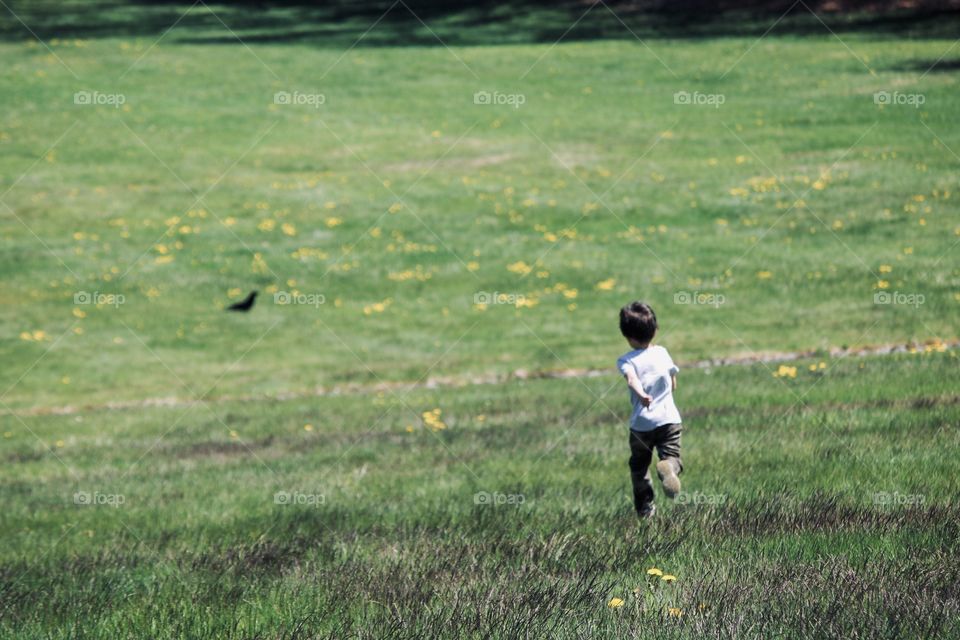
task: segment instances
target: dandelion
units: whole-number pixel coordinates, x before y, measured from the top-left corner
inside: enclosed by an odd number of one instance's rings
[[[303,427],[304,430],[308,432],[313,431],[314,428],[312,424],[305,424]]]
[[[532,266],[521,260],[506,266],[507,270],[513,273],[520,275],[525,276],[531,272],[533,268]]]
[[[677,580],[676,576],[670,574],[666,574],[661,576],[661,580],[665,582],[673,582]]]
[[[616,597],[614,597],[609,600],[607,607],[612,608],[618,608],[622,607],[625,603],[623,599]]]
[[[889,286],[889,282],[881,279],[876,282],[875,288],[880,289],[887,289]]]
[[[673,617],[680,618],[683,614],[682,609],[674,607],[670,607],[668,610],[668,616]]]
[[[891,265],[885,265],[885,264],[879,266],[879,272],[882,273],[889,273],[893,270]]]
[[[424,411],[421,415],[425,425],[435,431],[446,429],[447,425],[442,420],[440,416],[442,412],[440,408],[435,408],[428,411]]]
[[[774,377],[781,378],[783,377],[796,378],[797,372],[797,367],[785,365],[780,365],[777,371],[773,375]]]
[[[658,568],[654,567],[647,570],[647,575],[654,576],[664,576],[663,571]]]
[[[338,217],[328,217],[325,221],[326,226],[329,228],[334,228],[342,224],[342,219]]]
[[[772,278],[772,272],[767,270],[762,270],[764,271],[758,271],[756,275],[758,279],[764,280]]]
[[[603,291],[612,291],[616,284],[616,279],[610,278],[605,280],[601,281],[596,284],[596,289]]]

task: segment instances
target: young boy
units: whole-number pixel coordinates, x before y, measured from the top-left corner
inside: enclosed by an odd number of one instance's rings
[[[639,518],[650,518],[654,513],[654,492],[649,469],[653,448],[657,449],[659,459],[656,469],[666,495],[673,499],[680,493],[680,481],[678,477],[683,468],[680,460],[681,418],[673,398],[676,387],[676,375],[679,370],[664,347],[650,345],[658,328],[656,316],[652,308],[645,303],[637,301],[624,306],[620,311],[620,330],[632,349],[617,360],[618,369],[625,376],[630,392],[632,407],[629,442],[631,451],[630,465],[635,508]]]

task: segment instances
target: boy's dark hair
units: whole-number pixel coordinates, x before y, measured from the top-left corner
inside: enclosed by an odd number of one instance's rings
[[[627,338],[631,338],[642,344],[647,344],[652,340],[658,328],[658,324],[654,310],[647,303],[636,301],[624,306],[620,311],[620,329],[623,336]]]

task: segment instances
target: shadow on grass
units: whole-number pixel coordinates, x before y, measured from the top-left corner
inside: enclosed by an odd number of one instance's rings
[[[634,0],[601,2],[532,0],[510,3],[488,0],[463,3],[446,0],[336,0],[329,2],[294,0],[212,2],[175,0],[112,0],[94,1],[8,0],[8,9],[0,9],[0,40],[70,38],[145,37],[200,44],[266,43],[271,44],[307,44],[319,47],[476,45],[643,38],[759,37],[769,31],[780,34],[823,36],[835,33],[871,32],[879,36],[953,37],[960,22],[960,1],[922,1],[905,10],[892,2],[849,2],[842,6],[833,1],[777,0],[732,1],[680,0],[657,2]]]

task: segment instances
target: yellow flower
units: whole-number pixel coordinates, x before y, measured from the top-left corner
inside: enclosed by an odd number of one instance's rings
[[[773,373],[774,377],[783,377],[796,378],[797,372],[797,367],[790,366],[786,365],[779,365],[777,372]]]
[[[442,412],[440,408],[434,408],[433,410],[425,411],[421,414],[424,424],[428,427],[435,431],[446,429],[447,425],[442,420],[440,416]]]
[[[304,430],[308,432],[313,430],[313,425],[311,424],[305,424],[303,427]]]
[[[621,608],[624,604],[624,600],[620,598],[612,597],[608,603],[608,608]]]
[[[878,280],[875,286],[875,288],[881,289],[885,289],[889,287],[889,282],[885,280]]]
[[[885,265],[885,264],[879,266],[879,272],[882,273],[889,273],[892,271],[892,267],[889,265]]]
[[[338,217],[329,217],[324,221],[328,228],[333,228],[342,224],[342,219]]]
[[[507,270],[511,272],[516,274],[525,276],[531,272],[533,267],[529,265],[525,262],[521,260],[506,266]]]
[[[664,576],[663,571],[659,569],[654,567],[647,570],[647,574],[653,576]]]
[[[616,280],[614,278],[611,278],[601,281],[596,284],[596,289],[603,291],[609,291],[613,289],[616,284]]]
[[[761,271],[757,272],[757,278],[762,280],[769,279],[772,277],[772,272],[767,270],[763,270],[765,271]]]
[[[682,610],[679,608],[674,607],[670,607],[669,609],[668,607],[668,615],[671,617],[681,617],[683,614]]]
[[[676,576],[670,574],[666,574],[661,576],[661,580],[667,582],[672,582],[676,581]]]

